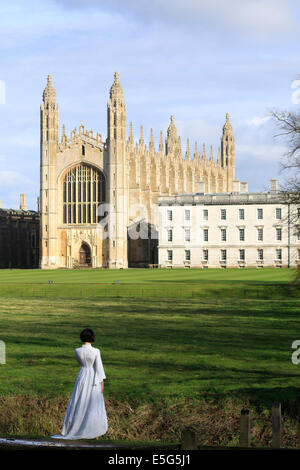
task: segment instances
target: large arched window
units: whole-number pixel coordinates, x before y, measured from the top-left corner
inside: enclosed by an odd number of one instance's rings
[[[79,164],[67,172],[63,180],[63,224],[96,224],[98,221],[97,209],[100,203],[105,202],[105,177],[101,171],[91,166],[84,164]]]

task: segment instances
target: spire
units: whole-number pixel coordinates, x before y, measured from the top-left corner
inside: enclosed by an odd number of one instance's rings
[[[218,147],[217,163],[217,165],[221,166],[221,154],[220,147]]]
[[[231,125],[229,113],[227,111],[226,116],[226,121],[223,127],[223,134],[227,132],[232,132],[233,128],[232,130],[232,125]]]
[[[186,152],[186,160],[190,160],[190,150],[189,143],[189,139],[187,139]]]
[[[115,72],[114,77],[114,81],[110,89],[110,99],[107,105],[108,107],[107,132],[107,138],[110,142],[118,140],[126,141],[126,105],[123,96],[123,89],[119,81],[119,76],[118,72]]]
[[[202,155],[203,159],[206,159],[206,156],[205,143],[203,143],[203,150]]]
[[[67,138],[65,130],[65,124],[63,124],[62,127],[62,133],[61,142],[66,142]]]
[[[153,130],[151,127],[150,131],[150,135],[149,148],[150,149],[154,150],[154,143],[153,134]]]
[[[227,168],[227,173],[226,190],[231,191],[233,186],[233,182],[235,179],[235,139],[233,133],[233,129],[229,117],[229,113],[226,113],[226,121],[223,127],[223,133],[221,139],[221,164],[223,168]]]
[[[194,160],[198,158],[199,155],[198,154],[197,141],[195,141],[195,145],[194,156]]]
[[[169,137],[173,140],[176,140],[177,138],[177,130],[174,121],[174,115],[171,115],[170,120],[170,124],[167,131],[167,137]]]
[[[123,98],[123,89],[119,81],[119,74],[120,73],[116,72],[114,74],[114,81],[110,89],[110,97],[111,99],[116,98]]]
[[[164,149],[163,142],[163,133],[164,132],[160,131],[160,137],[159,148],[159,152],[162,153],[163,153]]]
[[[129,133],[129,137],[128,141],[132,144],[133,144],[133,135],[132,122],[130,122]]]
[[[177,140],[177,150],[179,155],[183,154],[182,153],[181,144],[181,137],[179,136]]]
[[[144,147],[144,142],[143,131],[143,127],[141,124],[140,129],[140,134],[139,145],[140,147]]]
[[[56,93],[54,88],[53,88],[51,75],[48,75],[46,87],[43,91],[43,100],[41,104],[41,138],[43,142],[51,142],[57,146],[59,142],[59,121],[58,106],[56,102]],[[42,142],[41,145],[44,149]]]
[[[55,102],[56,100],[56,93],[54,88],[53,87],[52,83],[52,79],[51,75],[48,75],[47,80],[47,84],[43,92],[43,101],[46,102]]]
[[[213,148],[211,144],[210,149],[210,161],[213,162]]]
[[[166,149],[166,153],[168,154],[172,152],[176,146],[178,142],[177,131],[176,127],[174,123],[174,116],[172,115],[170,119],[170,124],[167,130]]]

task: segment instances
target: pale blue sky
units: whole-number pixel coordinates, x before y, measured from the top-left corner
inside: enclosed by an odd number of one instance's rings
[[[42,2],[33,0],[13,0],[9,2],[0,0],[0,81],[5,83],[6,99],[0,106],[0,197],[3,207],[19,207],[19,193],[26,192],[28,208],[36,209],[36,199],[39,193],[39,108],[48,73],[52,75],[60,111],[60,129],[65,122],[67,134],[83,120],[88,129],[100,132],[106,138],[106,106],[114,72],[119,71],[127,106],[127,123],[133,121],[134,138],[138,139],[140,125],[144,126],[144,135],[147,142],[152,126],[157,147],[160,129],[165,133],[172,113],[181,138],[184,151],[187,137],[192,148],[196,139],[200,150],[204,141],[208,151],[211,143],[216,157],[226,112],[230,114],[236,141],[236,178],[249,183],[249,190],[256,191],[268,189],[270,178],[276,177],[283,182],[285,176],[279,173],[279,161],[285,149],[282,139],[273,137],[277,131],[271,122],[263,118],[271,108],[298,110],[299,104],[292,102],[293,93],[292,82],[299,77],[300,69],[299,43],[299,3],[295,0],[125,0],[47,0]]]

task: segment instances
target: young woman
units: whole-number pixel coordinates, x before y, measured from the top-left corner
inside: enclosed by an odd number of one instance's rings
[[[103,394],[105,374],[99,349],[93,347],[91,344],[96,339],[93,330],[87,328],[81,332],[80,337],[83,344],[80,348],[75,349],[75,356],[79,364],[82,366],[77,377],[71,398],[68,404],[60,435],[51,436],[52,438],[65,439],[92,439],[105,434],[108,428],[107,418]]]

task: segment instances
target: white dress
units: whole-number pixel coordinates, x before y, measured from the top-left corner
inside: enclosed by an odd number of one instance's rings
[[[76,359],[82,367],[78,374],[72,394],[68,404],[60,435],[51,436],[52,438],[65,439],[93,439],[106,433],[108,428],[107,418],[103,394],[101,391],[101,382],[106,378],[99,349],[95,348],[89,344],[83,344],[82,347],[75,349],[75,355]]]

